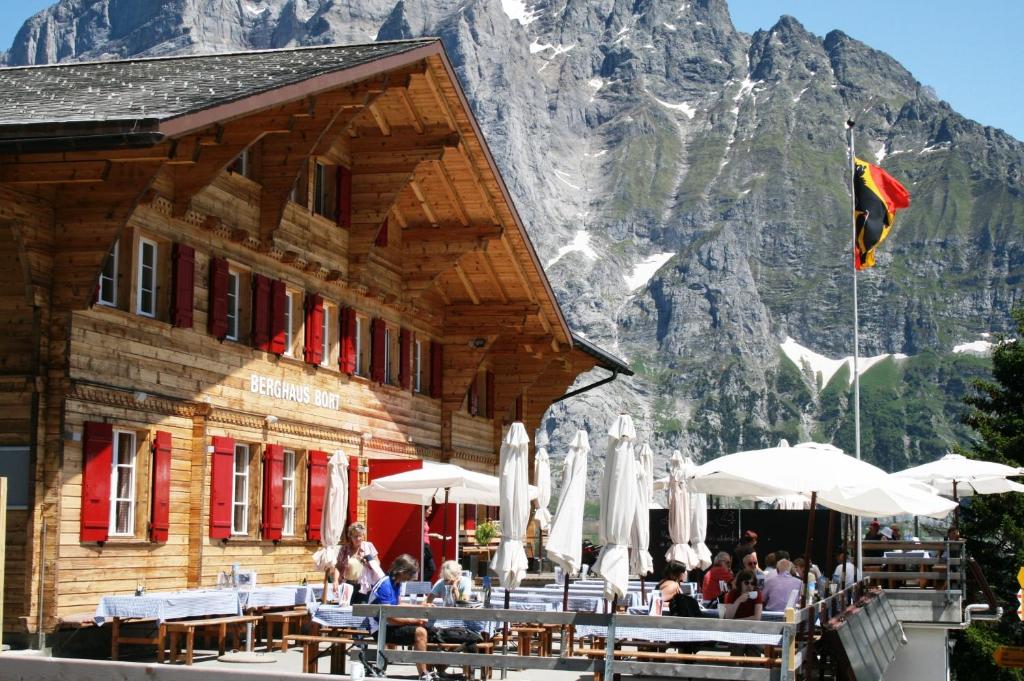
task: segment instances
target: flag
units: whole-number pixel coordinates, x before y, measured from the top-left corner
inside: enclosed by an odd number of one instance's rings
[[[908,207],[910,203],[909,193],[901,184],[884,170],[860,159],[855,159],[855,169],[854,182],[856,231],[855,248],[855,266],[858,271],[875,265],[874,249],[885,240],[893,224],[896,211]]]

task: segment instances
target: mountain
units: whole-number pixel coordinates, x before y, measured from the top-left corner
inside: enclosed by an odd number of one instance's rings
[[[463,0],[64,0],[27,21],[4,59],[10,64],[250,49],[436,35],[443,40],[573,329],[631,361],[638,375],[554,406],[547,421],[556,454],[578,425],[600,434],[617,411],[632,412],[657,452],[659,469],[674,447],[703,460],[725,452],[814,438],[853,448],[848,367],[823,380],[808,362],[794,362],[783,348],[787,337],[825,357],[852,355],[852,286],[845,120],[854,115],[858,155],[883,165],[909,188],[913,201],[878,254],[879,266],[858,275],[862,355],[902,355],[877,362],[863,374],[864,457],[892,469],[932,459],[971,435],[959,424],[960,400],[971,377],[987,373],[987,361],[952,350],[985,334],[1010,330],[1009,309],[1024,298],[1024,145],[1008,135],[962,117],[892,58],[836,30],[819,38],[790,16],[750,36],[734,29],[725,0]]]

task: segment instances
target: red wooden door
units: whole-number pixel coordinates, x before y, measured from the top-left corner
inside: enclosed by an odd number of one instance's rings
[[[403,553],[407,553],[422,562],[422,507],[415,505],[391,502],[369,501],[367,505],[367,539],[374,544],[379,553],[382,568],[386,572],[394,558]],[[370,482],[378,478],[421,468],[423,463],[418,460],[378,460],[370,459],[368,475]]]
[[[428,577],[432,582],[436,579],[440,572],[441,565],[444,560],[456,559],[457,553],[456,549],[458,536],[458,504],[448,504],[447,515],[445,511],[445,505],[440,503],[429,522],[431,533],[436,533],[443,536],[452,537],[446,542],[435,537],[431,537],[431,549],[435,562],[436,570],[434,575]],[[443,500],[443,490],[438,496]]]

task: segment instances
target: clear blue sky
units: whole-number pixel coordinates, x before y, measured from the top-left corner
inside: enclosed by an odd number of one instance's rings
[[[734,22],[739,30],[750,33],[760,28],[770,28],[783,13],[793,15],[812,32],[821,36],[837,28],[877,49],[887,52],[909,69],[919,81],[932,87],[959,112],[984,124],[1001,128],[1024,141],[1024,89],[1019,85],[1024,67],[1021,43],[1024,32],[1024,0],[860,0],[856,2],[841,2],[837,0],[728,0]],[[24,20],[36,12],[52,4],[51,0],[0,0],[0,46],[7,49]]]

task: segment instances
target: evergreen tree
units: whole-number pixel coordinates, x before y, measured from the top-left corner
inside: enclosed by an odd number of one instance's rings
[[[969,554],[976,559],[1004,610],[1004,617],[999,622],[974,624],[960,636],[951,659],[957,681],[980,679],[987,681],[1020,680],[1024,677],[1019,670],[1000,669],[994,665],[992,655],[997,645],[1024,645],[1024,627],[1017,614],[1017,574],[1024,561],[1024,494],[1010,493],[973,497],[963,512],[961,525]],[[963,420],[977,431],[979,438],[968,453],[971,457],[1024,467],[1024,306],[1012,312],[1018,326],[1016,338],[1002,338],[992,352],[993,381],[975,380],[973,393],[964,399],[971,411]]]

